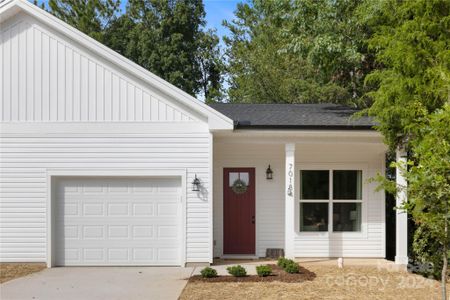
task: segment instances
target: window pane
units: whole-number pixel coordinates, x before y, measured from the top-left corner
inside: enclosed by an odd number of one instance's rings
[[[229,175],[229,187],[232,187],[234,183],[238,178],[239,180],[239,173],[235,172],[230,172]]]
[[[328,203],[300,203],[300,231],[312,232],[317,231],[328,231]]]
[[[317,199],[329,199],[329,170],[302,170],[300,173],[301,183],[300,188],[301,192],[300,199],[308,199],[312,200]]]
[[[333,199],[340,200],[358,200],[362,199],[362,170],[334,170],[333,173]]]
[[[249,183],[249,173],[245,172],[242,172],[240,173],[239,174],[240,179],[246,184],[244,185],[247,185],[248,187]]]
[[[348,231],[361,231],[361,203],[333,203],[333,231],[337,232]]]

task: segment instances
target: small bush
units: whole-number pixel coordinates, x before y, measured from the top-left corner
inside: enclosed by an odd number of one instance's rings
[[[266,265],[261,265],[256,267],[256,271],[259,277],[265,277],[271,275],[272,271],[272,268],[270,266]]]
[[[290,259],[287,259],[283,257],[279,257],[277,263],[278,266],[284,269],[284,267],[285,267],[289,260]]]
[[[209,267],[205,267],[205,268],[201,270],[201,276],[204,278],[210,278],[217,277],[217,271],[214,269]]]
[[[227,268],[228,273],[233,276],[236,277],[243,277],[247,275],[245,268],[239,265],[235,266],[232,266]]]
[[[292,273],[299,273],[299,265],[293,261],[291,259],[285,266],[283,269],[288,273],[294,274]]]

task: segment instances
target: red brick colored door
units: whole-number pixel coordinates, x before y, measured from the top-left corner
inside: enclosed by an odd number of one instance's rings
[[[224,224],[224,254],[255,254],[255,168],[224,168],[224,197],[223,202]],[[246,187],[239,186],[239,183],[244,183]],[[236,186],[236,180],[239,180]]]

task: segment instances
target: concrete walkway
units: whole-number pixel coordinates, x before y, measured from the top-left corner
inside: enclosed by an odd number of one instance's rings
[[[28,299],[39,300],[78,300],[83,299],[88,300],[92,299],[117,300],[128,299],[132,300],[147,299],[177,299],[181,293],[187,282],[187,278],[192,274],[194,268],[164,267],[62,267],[48,269],[20,278],[6,282],[0,285],[0,300]]]
[[[277,260],[263,259],[248,260],[228,259],[216,259],[211,267],[215,269],[220,277],[228,275],[227,267],[231,266],[240,265],[246,269],[248,275],[256,275],[256,265],[276,264]],[[382,259],[346,258],[343,260],[344,266],[367,266],[376,267],[379,269],[395,271],[405,270],[405,266],[396,265],[391,261]],[[321,265],[338,267],[337,259],[331,258],[298,258],[294,260],[301,265]],[[203,267],[196,267],[192,274],[195,275],[199,275]]]

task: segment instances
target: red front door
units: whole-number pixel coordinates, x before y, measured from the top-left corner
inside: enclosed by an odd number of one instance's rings
[[[255,168],[224,168],[224,208],[224,254],[255,254]]]

